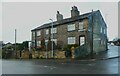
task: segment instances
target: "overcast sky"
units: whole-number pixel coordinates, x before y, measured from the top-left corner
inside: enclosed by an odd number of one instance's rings
[[[63,2],[59,3],[55,2],[21,2],[6,2],[2,4],[2,31],[3,33],[2,38],[5,43],[7,42],[11,42],[14,43],[14,30],[17,29],[17,42],[22,42],[26,40],[31,40],[31,30],[45,23],[51,22],[49,20],[49,18],[53,18],[51,19],[56,20],[56,11],[59,10],[62,15],[63,13],[64,18],[66,18],[70,17],[71,13],[70,11],[72,6],[77,6],[81,14],[89,12],[93,9],[94,10],[100,10],[107,24],[108,29],[108,37],[110,40],[118,36],[118,7],[117,2]]]

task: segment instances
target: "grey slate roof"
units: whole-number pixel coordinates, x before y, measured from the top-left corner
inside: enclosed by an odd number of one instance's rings
[[[55,21],[53,22],[53,27],[55,27],[55,26],[67,23],[79,20],[82,19],[80,20],[87,18],[89,18],[87,17],[93,13],[91,12],[87,13],[86,13],[72,18],[72,17],[64,19],[60,21]],[[46,23],[48,24],[44,24],[30,31],[33,31],[42,29],[51,27],[51,25],[52,23]],[[98,10],[96,11],[94,11],[94,13],[100,11]]]

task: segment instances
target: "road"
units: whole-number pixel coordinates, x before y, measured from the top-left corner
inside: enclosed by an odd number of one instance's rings
[[[43,60],[37,59],[39,60],[2,60],[2,73],[5,74],[118,74],[118,58],[114,58],[114,59],[101,60],[91,61],[93,60],[85,61],[80,61],[80,60],[73,62],[75,61],[67,60],[68,61],[62,60]],[[115,49],[119,47],[110,46]]]

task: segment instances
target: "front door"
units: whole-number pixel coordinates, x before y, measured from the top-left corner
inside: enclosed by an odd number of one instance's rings
[[[80,36],[79,41],[79,45],[81,46],[85,44],[85,36]]]

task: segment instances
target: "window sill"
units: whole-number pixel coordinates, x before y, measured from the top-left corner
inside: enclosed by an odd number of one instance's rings
[[[77,30],[69,30],[71,31],[66,31],[68,32],[72,32]]]

